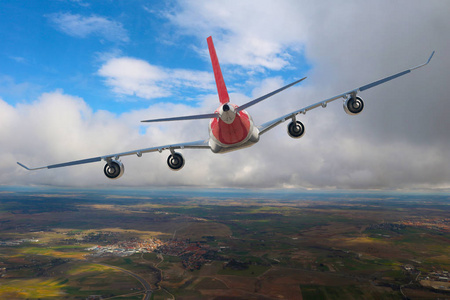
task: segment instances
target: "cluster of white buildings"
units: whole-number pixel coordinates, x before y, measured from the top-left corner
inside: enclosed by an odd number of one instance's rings
[[[152,238],[152,239],[141,241],[127,241],[119,242],[115,244],[103,246],[97,245],[86,249],[86,250],[94,252],[92,255],[95,256],[112,255],[121,256],[129,256],[138,253],[146,253],[153,252],[157,248],[163,245],[163,242],[158,239]]]
[[[429,275],[426,279],[430,280],[430,279],[432,280],[444,282],[450,282],[449,276],[449,272],[447,271],[438,271],[440,272],[435,272],[429,273]]]

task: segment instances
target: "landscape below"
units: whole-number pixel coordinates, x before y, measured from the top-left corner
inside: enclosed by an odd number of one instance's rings
[[[146,290],[151,299],[401,299],[425,299],[450,298],[450,194],[350,193],[335,193],[235,190],[53,190],[41,188],[0,188],[0,299],[105,299],[120,296],[114,299],[143,299]]]

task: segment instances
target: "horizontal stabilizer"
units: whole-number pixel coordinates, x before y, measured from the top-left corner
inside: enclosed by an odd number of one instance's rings
[[[204,114],[188,116],[177,117],[167,118],[153,119],[140,121],[143,122],[156,122],[175,121],[185,120],[204,119],[209,119],[218,117],[218,114],[214,113],[209,113],[211,114]]]

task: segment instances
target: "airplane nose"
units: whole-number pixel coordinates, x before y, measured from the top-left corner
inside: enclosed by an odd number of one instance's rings
[[[224,104],[222,108],[224,112],[226,112],[230,110],[230,108],[228,104]]]

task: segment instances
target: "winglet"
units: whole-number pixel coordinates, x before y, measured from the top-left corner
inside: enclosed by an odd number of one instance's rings
[[[29,168],[19,162],[16,163],[25,169],[27,170],[31,170]]]
[[[207,40],[208,46],[212,64],[213,69],[217,88],[220,102],[222,104],[228,103],[229,101],[229,97],[225,83],[223,77],[218,59],[214,46],[213,41],[211,36],[207,38]]]
[[[28,168],[28,167],[19,162],[16,163],[25,169],[29,171],[37,170],[42,169],[48,168],[46,167],[32,168]]]
[[[433,51],[428,60],[426,63],[420,65],[410,69],[411,71],[417,69],[426,65],[430,62],[435,53],[435,51]]]
[[[435,52],[436,51],[433,51],[426,64],[428,64],[431,60]]]

